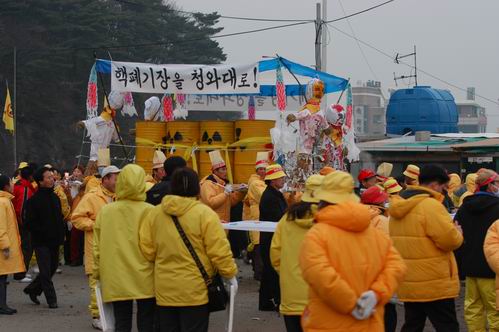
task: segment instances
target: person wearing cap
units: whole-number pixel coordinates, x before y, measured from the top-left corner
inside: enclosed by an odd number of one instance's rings
[[[165,171],[164,164],[167,158],[166,157],[164,153],[160,150],[156,150],[154,153],[153,160],[152,171],[153,183],[159,183],[166,175]]]
[[[24,224],[24,220],[26,203],[33,195],[37,191],[33,183],[33,178],[34,168],[28,165],[19,165],[24,167],[20,168],[20,178],[14,185],[13,193],[14,197],[12,201],[16,213],[17,221],[19,225],[19,229],[26,272],[18,273],[14,274],[14,279],[24,283],[28,283],[32,281],[31,276],[27,274],[30,268],[30,263],[33,256],[33,247],[32,249],[30,234]]]
[[[474,194],[476,190],[476,185],[477,173],[471,173],[466,176],[465,182],[465,186],[466,190],[459,198],[458,205],[459,208],[463,203],[465,198]]]
[[[157,183],[151,188],[147,192],[147,197],[146,202],[153,205],[159,205],[165,196],[171,193],[171,179],[172,175],[176,169],[184,167],[187,165],[185,160],[179,156],[171,156],[165,160],[163,164],[163,168],[165,172],[165,176]]]
[[[284,317],[285,326],[288,332],[302,331],[301,324],[301,317],[308,302],[308,286],[303,279],[299,265],[299,254],[302,243],[306,233],[314,225],[314,215],[317,209],[318,200],[315,196],[315,192],[320,186],[324,177],[321,175],[312,175],[306,180],[305,191],[301,198],[301,202],[296,203],[290,206],[285,214],[280,220],[277,226],[271,243],[270,256],[271,262],[273,267],[279,275],[281,294],[280,312]]]
[[[407,186],[412,185],[418,185],[419,183],[419,179],[420,169],[417,165],[409,164],[403,174],[405,177],[405,183]]]
[[[154,207],[145,202],[146,193],[145,171],[139,165],[129,164],[123,168],[117,179],[116,188],[116,202],[103,206],[97,217],[93,230],[94,236],[93,256],[94,260],[92,277],[100,282],[103,301],[113,303],[116,331],[132,331],[132,322],[133,302],[136,301],[138,309],[137,324],[139,331],[153,331],[155,305],[154,280],[154,264],[144,257],[139,246],[139,229],[141,222]]]
[[[383,185],[383,184],[386,180],[390,178],[393,168],[393,164],[385,162],[382,162],[378,167],[376,173],[376,177],[379,184]]]
[[[115,190],[117,178],[121,170],[115,166],[108,166],[102,170],[102,175],[101,184],[85,194],[72,214],[71,221],[74,227],[85,232],[84,260],[85,262],[85,272],[88,277],[90,290],[90,304],[89,308],[92,319],[92,326],[97,329],[101,329],[100,316],[96,301],[95,292],[96,280],[92,277],[93,267],[93,230],[97,216],[102,208],[113,201],[115,196]]]
[[[25,211],[25,225],[31,236],[31,244],[35,253],[39,269],[39,275],[22,291],[29,296],[33,303],[39,305],[38,296],[44,293],[49,308],[54,309],[58,308],[56,291],[53,284],[52,279],[59,265],[59,247],[63,244],[64,240],[66,227],[61,210],[61,205],[59,197],[54,192],[54,179],[52,171],[46,167],[42,167],[35,171],[34,178],[37,183],[39,188],[35,194],[27,201]]]
[[[460,286],[457,265],[453,251],[460,247],[463,241],[459,226],[456,226],[442,203],[443,199],[442,193],[449,180],[447,173],[443,168],[435,165],[427,165],[422,168],[419,178],[420,186],[410,186],[397,197],[391,200],[389,209],[390,221],[389,225],[390,235],[394,244],[404,259],[408,267],[406,279],[402,283],[397,292],[399,299],[404,302],[405,314],[405,321],[402,331],[423,331],[427,316],[437,331],[459,332],[459,325],[456,315],[454,299],[459,295]]]
[[[325,176],[329,174],[334,172],[335,170],[334,168],[329,166],[327,166],[323,167],[319,172],[319,175]]]
[[[369,169],[363,169],[359,172],[358,176],[359,186],[356,190],[356,195],[361,195],[363,192],[371,187],[376,185],[378,180],[377,179],[376,174],[373,170]]]
[[[283,170],[282,166],[278,164],[273,164],[266,168],[265,182],[267,186],[262,195],[259,206],[259,220],[270,222],[278,222],[283,216],[288,207],[288,203],[281,191],[285,184],[286,174]],[[272,240],[274,233],[262,232],[260,235],[260,249],[263,266],[262,275],[259,292],[259,311],[275,311],[279,309],[280,297],[279,276],[273,268],[270,259],[270,249]]]
[[[315,192],[314,197],[320,201],[319,210],[315,216],[315,224],[306,235],[301,249],[299,262],[304,280],[309,286],[309,301],[302,318],[302,325],[305,331],[384,331],[383,324],[384,305],[388,303],[405,274],[405,264],[387,236],[371,225],[371,216],[369,208],[359,203],[359,199],[354,193],[354,181],[351,175],[342,171],[337,171],[326,176],[322,182],[320,189]]]
[[[212,174],[202,179],[200,183],[201,189],[200,198],[202,202],[214,210],[218,215],[222,222],[230,222],[230,216],[231,208],[241,201],[245,197],[245,192],[238,191],[234,191],[234,186],[229,183],[227,176],[227,168],[225,162],[221,156],[220,151],[216,150],[210,152],[209,155],[212,166]]]
[[[487,326],[491,331],[499,330],[499,313],[496,306],[495,295],[495,273],[488,265],[483,248],[486,235],[488,230],[499,217],[499,176],[495,171],[487,169],[481,171],[476,177],[476,192],[472,195],[465,198],[455,217],[455,221],[462,227],[464,240],[461,250],[461,262],[460,267],[466,279],[465,283],[466,287],[464,306],[464,316],[469,331],[485,331]]]
[[[390,197],[398,195],[403,189],[399,184],[396,179],[392,178],[388,178],[383,184],[383,187],[385,191]]]
[[[243,201],[243,220],[259,220],[259,205],[261,197],[266,187],[266,185],[264,181],[266,172],[266,168],[269,164],[268,160],[269,156],[269,152],[258,152],[255,165],[256,173],[251,175],[248,181],[248,192]],[[248,247],[248,252],[250,253],[251,257],[254,274],[254,278],[257,280],[261,280],[262,268],[262,263],[260,251],[260,232],[256,231],[250,231],[249,234],[250,240],[250,244]]]

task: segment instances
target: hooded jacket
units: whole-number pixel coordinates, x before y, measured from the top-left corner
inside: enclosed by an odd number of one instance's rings
[[[39,188],[35,194],[27,201],[24,222],[31,235],[31,243],[33,248],[40,247],[56,247],[63,244],[65,235],[66,228],[61,210],[61,204],[59,198],[54,192],[53,188]]]
[[[499,219],[499,198],[490,193],[479,192],[479,193],[466,197],[462,205],[456,214],[455,219],[462,227],[464,240],[461,250],[461,256],[460,267],[465,277],[486,278],[495,278],[495,274],[487,263],[483,249],[484,241],[488,230],[493,223]]]
[[[477,175],[474,173],[472,173],[467,175],[465,182],[466,191],[460,196],[458,206],[459,208],[463,203],[465,198],[474,194],[476,189],[476,181]]]
[[[389,225],[390,235],[395,246],[403,257],[408,268],[407,274],[397,293],[401,301],[414,302],[427,302],[458,297],[459,291],[459,281],[456,262],[453,251],[462,245],[463,238],[442,203],[443,195],[427,188],[418,186],[408,186],[407,190],[403,191],[399,197],[392,200],[389,207],[390,221]]]
[[[214,210],[218,215],[222,222],[230,222],[230,213],[231,207],[235,205],[244,198],[244,193],[240,192],[233,192],[228,195],[225,192],[225,188],[226,182],[215,175],[212,174],[201,180],[200,184],[201,188],[200,196],[202,202]]]
[[[18,227],[15,211],[12,203],[13,195],[5,191],[0,191],[0,275],[6,275],[21,272],[25,272],[25,268]],[[1,251],[5,249],[10,249],[10,256],[7,260],[1,252]]]
[[[379,207],[374,205],[367,205],[369,209],[371,217],[371,223],[374,227],[382,232],[388,236],[389,236],[389,221],[387,217],[383,214],[383,210]]]
[[[15,183],[13,193],[14,197],[12,201],[14,206],[18,223],[21,224],[23,223],[25,203],[29,200],[36,191],[36,190],[32,183],[25,179],[21,178]]]
[[[307,232],[313,225],[313,215],[311,214],[302,219],[288,220],[288,216],[286,213],[278,223],[271,243],[270,256],[271,263],[274,268],[279,274],[281,293],[280,313],[284,315],[302,315],[303,312],[308,302],[308,286],[303,279],[299,263],[299,255],[301,246],[304,238]]]
[[[143,256],[139,246],[139,229],[141,221],[154,206],[144,202],[146,197],[145,190],[145,171],[138,165],[129,165],[124,167],[118,178],[116,188],[117,201],[104,206],[98,215],[94,228],[94,238],[93,255],[94,259],[93,278],[100,280],[103,299],[106,302],[154,298],[154,265]]]
[[[495,221],[489,229],[486,236],[484,243],[484,253],[487,261],[490,267],[496,274],[496,308],[499,308],[499,221]]]
[[[265,182],[261,180],[257,174],[252,174],[248,181],[248,192],[243,202],[243,220],[259,220],[259,205],[262,195],[266,188]],[[254,245],[258,245],[260,242],[260,233],[257,231],[249,231],[251,243]]]
[[[99,212],[105,205],[112,202],[114,198],[114,194],[108,191],[101,185],[95,187],[85,194],[74,210],[71,216],[71,223],[78,229],[85,232],[84,258],[85,268],[85,272],[87,275],[91,275],[93,271],[93,228]]]
[[[164,197],[165,196],[170,194],[171,192],[171,176],[167,175],[159,182],[154,184],[154,185],[147,193],[147,197],[146,202],[153,205],[159,205]]]
[[[159,306],[196,306],[208,303],[207,287],[200,272],[179,233],[170,215],[175,215],[192,245],[209,276],[214,276],[217,270],[222,277],[231,278],[237,274],[237,267],[232,256],[230,246],[217,214],[204,204],[192,198],[168,195],[163,200],[160,206],[155,207],[144,219],[140,228],[140,248],[146,259],[154,263],[154,277],[156,301]]]
[[[300,261],[303,277],[309,286],[309,302],[302,319],[302,325],[307,332],[339,331],[362,331],[369,332],[384,331],[383,317],[384,313],[384,305],[388,303],[405,273],[405,264],[387,236],[371,225],[371,215],[367,207],[359,203],[346,202],[329,206],[320,210],[315,217],[317,224],[310,229],[305,237],[300,255]],[[369,319],[358,321],[351,315],[361,294],[371,289],[377,294],[378,302],[374,313]]]

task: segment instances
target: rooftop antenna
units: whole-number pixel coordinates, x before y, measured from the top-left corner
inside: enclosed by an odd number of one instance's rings
[[[414,74],[412,75],[402,75],[397,77],[394,72],[394,77],[395,85],[398,86],[397,83],[398,80],[409,78],[414,78],[415,80],[415,86],[419,85],[418,84],[417,77],[417,64],[416,51],[416,47],[414,44],[414,51],[411,53],[403,55],[401,55],[397,53],[394,59],[395,64],[400,64],[400,59],[401,59],[413,56],[414,58],[414,66],[412,66],[414,69]]]

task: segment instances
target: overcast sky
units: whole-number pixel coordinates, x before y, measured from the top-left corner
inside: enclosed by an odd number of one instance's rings
[[[499,1],[495,0],[397,0],[384,6],[349,19],[357,38],[393,56],[398,52],[403,54],[412,52],[413,44],[417,46],[417,59],[419,68],[455,85],[463,88],[474,86],[477,93],[495,101],[499,98]],[[278,54],[291,60],[310,65],[314,64],[314,25],[310,24],[245,35],[218,39],[228,57],[227,62],[248,62],[258,60],[264,55]],[[362,56],[355,40],[330,28],[330,42],[328,46],[328,72],[346,78],[350,77],[354,86],[358,80],[366,81],[374,78],[381,81],[384,88],[394,87],[393,73],[409,75],[410,69],[402,65],[397,65],[390,59],[361,44],[373,72]],[[279,0],[254,0],[250,1],[230,0],[176,0],[177,5],[184,10],[205,12],[218,11],[221,15],[295,19],[315,19],[315,1]],[[287,23],[253,22],[220,19],[220,26],[224,27],[223,33],[236,32]],[[457,100],[465,100],[466,93],[436,80],[420,72],[418,76],[418,85],[430,85],[436,88],[450,89]],[[499,105],[477,97],[477,102],[486,107],[489,118],[488,130],[495,132],[499,124]],[[383,0],[359,0],[353,1],[341,0],[345,11],[349,14],[383,2]],[[344,16],[339,0],[328,0],[328,20]],[[345,19],[334,26],[351,35],[352,33]],[[406,80],[406,84],[399,82],[399,87],[406,87],[410,80]]]

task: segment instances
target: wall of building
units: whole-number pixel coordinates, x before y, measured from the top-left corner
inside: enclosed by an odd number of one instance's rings
[[[354,116],[355,135],[361,139],[368,137],[377,138],[385,136],[386,130],[386,102],[380,86],[366,86],[352,87],[353,106]],[[373,82],[369,82],[368,85],[374,85]]]

